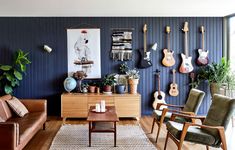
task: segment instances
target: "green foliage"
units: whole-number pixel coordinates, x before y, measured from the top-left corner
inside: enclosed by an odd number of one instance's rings
[[[194,83],[192,84],[199,85],[203,80],[207,80],[210,83],[217,83],[218,85],[225,84],[234,85],[235,81],[234,76],[233,78],[234,74],[231,71],[230,64],[231,63],[224,58],[222,58],[220,63],[216,63],[208,64],[208,65],[204,67],[200,67],[198,72],[197,77]]]
[[[115,84],[113,83],[116,83],[115,76],[115,74],[109,74],[111,75],[106,75],[103,79],[102,81],[103,85],[107,85],[111,86]]]
[[[139,79],[140,77],[139,72],[135,67],[134,69],[130,69],[125,73],[127,74],[129,79]]]
[[[129,68],[126,62],[122,64],[121,64],[119,68],[120,72],[120,73],[125,74],[128,70]]]
[[[29,59],[28,58],[28,53],[24,53],[23,51],[19,49],[15,54],[14,58],[13,63],[12,65],[4,65],[0,64],[0,88],[3,89],[5,94],[12,94],[14,87],[19,86],[19,80],[20,82],[23,78],[23,73],[25,73],[26,69],[26,65],[31,63]]]

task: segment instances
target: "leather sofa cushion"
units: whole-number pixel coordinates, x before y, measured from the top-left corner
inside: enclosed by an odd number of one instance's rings
[[[12,114],[10,109],[7,103],[6,104],[6,100],[11,99],[12,96],[8,95],[0,97],[0,122],[4,122],[8,120],[8,119],[12,117]]]
[[[20,102],[21,101],[16,98],[17,97],[12,97],[12,99],[8,100],[7,101],[7,102],[11,108],[18,116],[23,117],[28,113],[29,113],[29,112],[25,106]]]
[[[17,122],[19,125],[19,129],[20,143],[30,140],[32,135],[35,135],[32,133],[36,133],[39,127],[40,129],[41,127],[41,125],[45,122],[46,114],[45,112],[32,112],[34,113],[30,113],[26,114],[23,118],[18,117],[9,119],[9,121],[13,122]]]
[[[188,128],[186,136],[185,135],[185,140],[187,141],[191,141],[195,143],[197,143],[209,145],[214,145],[215,141],[215,137],[209,134],[203,130],[195,126],[192,126]],[[170,121],[166,123],[167,128],[168,132],[169,132],[175,137],[179,140],[180,139],[183,127],[183,124],[171,121]]]

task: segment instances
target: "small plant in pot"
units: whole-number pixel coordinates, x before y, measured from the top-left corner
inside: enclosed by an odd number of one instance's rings
[[[126,73],[128,77],[128,82],[130,86],[130,93],[132,94],[136,94],[137,92],[137,88],[139,80],[140,77],[139,72],[136,68],[132,69],[129,69]]]
[[[91,93],[95,93],[96,85],[96,83],[94,82],[90,82],[89,84],[88,91]]]
[[[103,78],[102,82],[103,86],[103,92],[111,92],[112,91],[112,87],[114,84],[115,82],[116,84],[115,75],[116,74],[109,74],[111,75],[107,75]]]

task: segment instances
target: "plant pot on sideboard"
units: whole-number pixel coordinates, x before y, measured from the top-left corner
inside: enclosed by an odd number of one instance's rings
[[[137,90],[139,79],[128,79],[128,82],[130,86],[130,94],[136,94],[137,92]]]

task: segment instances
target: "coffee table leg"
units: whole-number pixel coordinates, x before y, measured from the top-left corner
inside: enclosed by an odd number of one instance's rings
[[[114,122],[114,147],[116,147],[116,122]]]
[[[89,122],[89,147],[91,147],[91,122]]]

